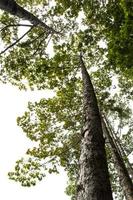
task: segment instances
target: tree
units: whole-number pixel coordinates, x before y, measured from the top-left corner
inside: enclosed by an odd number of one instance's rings
[[[84,126],[82,144],[81,148],[80,163],[80,172],[79,179],[77,187],[77,200],[97,199],[113,199],[110,185],[109,180],[109,176],[107,166],[105,148],[104,146],[105,144],[103,136],[100,116],[96,98],[92,83],[86,69],[81,54],[80,56],[80,64],[82,72],[83,86],[84,109],[85,115],[85,122]]]
[[[113,22],[113,27],[118,24],[119,16],[117,20],[114,20],[114,15],[112,15],[113,7],[115,0],[101,5],[101,1],[77,1],[73,2],[65,1],[61,2],[57,0],[55,5],[46,8],[46,15],[42,16],[42,20],[46,17],[53,20],[56,27],[59,26],[60,30],[63,29],[64,39],[54,34],[52,38],[54,53],[52,59],[45,51],[50,39],[42,27],[37,26],[28,31],[24,36],[26,35],[25,39],[22,37],[13,44],[14,36],[18,38],[18,25],[19,20],[4,13],[1,18],[2,24],[2,29],[1,34],[4,43],[10,45],[4,50],[4,54],[1,58],[1,78],[3,82],[9,81],[21,88],[26,88],[27,84],[24,84],[23,80],[27,80],[31,90],[35,87],[42,89],[48,88],[55,89],[57,96],[50,100],[42,100],[38,103],[33,104],[29,103],[29,111],[25,113],[23,117],[18,119],[18,123],[30,139],[39,142],[39,147],[27,151],[29,158],[25,161],[24,159],[17,161],[15,171],[9,174],[11,178],[22,183],[23,186],[35,185],[36,179],[41,180],[45,173],[42,173],[42,169],[48,170],[50,173],[54,172],[58,172],[58,165],[63,166],[68,173],[70,180],[70,184],[67,193],[72,194],[74,200],[76,193],[77,173],[79,169],[78,162],[80,151],[80,146],[81,136],[80,129],[84,127],[83,104],[80,73],[77,55],[82,49],[86,66],[91,72],[91,75],[99,103],[101,109],[105,111],[112,120],[119,121],[122,128],[128,122],[130,115],[129,108],[126,108],[126,101],[122,100],[122,95],[129,96],[132,91],[128,91],[121,80],[125,79],[129,74],[117,65],[115,69],[110,56],[111,48],[110,44],[113,43],[119,48],[120,45],[116,43],[114,38],[110,36],[112,29],[109,28]],[[115,76],[119,81],[120,91],[118,95],[111,96],[112,76]],[[84,28],[80,30],[76,23],[76,19],[80,15],[81,9],[84,14],[82,22]],[[102,149],[103,163],[106,173],[103,177],[107,177],[107,170],[105,160],[105,152],[103,148],[102,136],[100,134],[100,142]],[[98,44],[103,40],[107,43],[108,47],[103,48]],[[113,182],[115,170],[111,171],[112,184]],[[118,13],[121,1],[119,1],[116,11]],[[128,79],[128,85],[132,86],[132,81]],[[28,0],[28,4],[33,9],[34,7]],[[129,65],[129,59],[125,62]],[[120,72],[119,77],[117,75],[118,70]],[[32,121],[32,115],[36,117]],[[106,148],[108,155],[110,151]],[[43,1],[39,1],[41,6]],[[38,13],[36,8],[34,13]],[[47,162],[52,164],[47,166]],[[22,4],[26,5],[25,0]],[[108,187],[110,187],[106,178]],[[130,153],[130,148],[127,149]],[[35,3],[39,2],[34,0]],[[100,123],[100,119],[97,121]],[[103,173],[102,169],[100,172]],[[115,184],[118,189],[119,187]]]
[[[127,200],[133,199],[133,192],[132,187],[133,189],[133,184],[126,167],[123,160],[121,153],[119,150],[118,146],[117,145],[111,136],[111,134],[109,132],[109,128],[107,128],[107,124],[106,126],[107,121],[104,116],[102,120],[103,128],[104,132],[107,137],[108,140],[113,154],[115,165],[117,169],[120,181],[120,183],[123,189],[125,196]]]
[[[19,17],[20,18],[27,20],[33,24],[35,26],[39,25],[40,26],[41,26],[47,31],[50,33],[54,33],[58,34],[60,33],[56,31],[52,28],[46,25],[45,23],[40,20],[35,16],[31,13],[26,10],[17,4],[15,0],[1,0],[0,3],[0,9],[1,9],[11,14]]]

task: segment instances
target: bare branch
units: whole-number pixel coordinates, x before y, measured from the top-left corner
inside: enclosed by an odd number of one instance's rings
[[[28,24],[30,25],[26,24],[11,24],[7,25],[0,30],[0,32],[1,32],[6,29],[10,27],[17,27],[21,26],[28,27],[32,27],[33,25]]]

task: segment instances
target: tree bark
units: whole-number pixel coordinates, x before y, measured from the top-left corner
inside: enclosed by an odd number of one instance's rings
[[[80,63],[82,75],[83,83],[84,108],[85,110],[85,122],[84,133],[81,146],[81,154],[79,164],[80,164],[79,179],[77,185],[77,200],[112,200],[112,193],[109,178],[108,168],[107,165],[105,149],[105,144],[103,136],[101,121],[99,111],[95,94],[93,86],[91,82],[90,77],[87,71],[82,58],[82,55],[80,55]]]
[[[110,135],[109,131],[103,118],[102,121],[103,130],[109,142],[111,150],[112,150],[113,156],[113,157],[117,171],[119,177],[121,188],[122,186],[123,190],[126,200],[133,200],[133,184],[131,179],[127,170],[124,162],[121,156],[118,151],[116,146],[111,136]]]
[[[119,155],[123,158],[121,159],[126,158],[128,157],[127,156],[123,147],[121,144],[120,140],[117,136],[117,134],[115,134],[114,130],[113,130],[104,114],[103,113],[103,117],[106,122],[108,129],[108,130],[110,134],[110,136],[111,136],[115,146],[116,146],[117,150],[119,154]],[[128,168],[127,167],[129,173],[133,179],[133,170],[132,166],[127,158],[127,164]]]
[[[59,32],[48,26],[43,22],[31,13],[26,10],[17,4],[16,1],[12,0],[0,0],[0,9],[1,9],[7,12],[20,18],[22,18],[29,21],[30,22],[32,23],[30,24],[36,25],[34,26],[38,25],[42,27],[47,31],[51,33],[60,34]]]

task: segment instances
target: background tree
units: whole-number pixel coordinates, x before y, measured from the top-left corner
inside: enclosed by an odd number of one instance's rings
[[[0,9],[1,9],[7,12],[8,13],[9,13],[23,19],[27,20],[33,24],[35,26],[39,25],[43,27],[46,31],[53,33],[60,33],[56,31],[55,30],[48,26],[38,18],[31,13],[26,10],[17,4],[16,1],[12,0],[1,0],[0,3]]]
[[[121,186],[122,186],[124,194],[127,200],[129,199],[129,200],[133,198],[133,189],[132,191],[133,185],[132,180],[129,175],[128,170],[127,170],[121,154],[121,152],[118,146],[117,147],[117,143],[112,136],[111,130],[109,129],[109,125],[107,125],[108,123],[105,117],[103,116],[102,122],[103,128],[103,130],[108,140],[113,154],[115,165],[117,169],[118,174]],[[132,171],[132,168],[131,169]]]

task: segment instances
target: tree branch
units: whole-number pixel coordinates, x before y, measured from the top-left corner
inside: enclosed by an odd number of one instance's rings
[[[28,31],[23,34],[20,38],[10,45],[2,51],[0,52],[0,56],[1,55],[6,52],[6,51],[14,46],[22,39],[35,27],[33,25]]]
[[[35,56],[36,54],[39,50],[39,48],[42,42],[47,38],[50,33],[47,33],[45,37],[46,38],[41,39],[38,45],[36,50],[35,51],[32,56]],[[47,45],[46,44],[46,46],[47,46]]]
[[[7,25],[0,30],[0,32],[1,32],[6,29],[10,27],[16,27],[19,26],[17,27],[21,26],[28,27],[32,27],[33,25],[28,24],[30,25],[26,24],[11,24]]]
[[[23,19],[28,20],[32,24],[34,25],[43,27],[45,30],[45,31],[49,32],[50,31],[52,33],[61,35],[61,33],[55,30],[51,27],[50,27],[42,21],[37,17],[22,7],[18,4],[17,3],[15,0],[0,0],[0,9],[1,9],[13,15]]]

